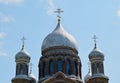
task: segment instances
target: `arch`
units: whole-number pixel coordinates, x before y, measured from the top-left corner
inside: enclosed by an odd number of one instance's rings
[[[66,61],[66,74],[69,75],[70,75],[71,70],[70,69],[70,60],[68,58]]]
[[[16,75],[20,74],[20,63],[17,63],[16,66]]]
[[[20,74],[23,74],[23,64],[22,63],[18,66],[20,66]]]
[[[45,77],[46,73],[46,64],[47,63],[43,62],[42,67],[42,77]]]
[[[57,64],[57,71],[62,71],[63,67],[62,69],[62,60],[60,59],[58,59]]]
[[[65,75],[63,72],[57,72],[54,77],[51,77],[51,78],[44,81],[41,83],[78,83],[76,81],[71,79],[66,76]],[[80,81],[80,83],[81,83],[81,82]]]
[[[41,70],[42,66],[41,68],[41,61],[39,64],[39,80],[42,76],[42,68]]]
[[[78,73],[77,62],[75,60],[74,62],[74,73],[77,77]]]
[[[54,64],[53,60],[50,60],[49,63],[49,74],[52,75],[54,74]]]

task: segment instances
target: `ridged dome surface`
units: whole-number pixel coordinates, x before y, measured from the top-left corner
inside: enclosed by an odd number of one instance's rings
[[[15,58],[17,59],[22,58],[26,58],[24,59],[29,58],[31,57],[28,55],[30,55],[27,51],[23,50],[22,50],[16,54]]]
[[[92,58],[104,58],[104,54],[97,48],[95,48],[90,52],[89,56],[90,60]]]
[[[77,45],[76,41],[72,35],[71,35],[67,32],[66,32],[60,23],[59,21],[57,25],[57,26],[54,31],[47,36],[44,40],[42,44],[42,50],[43,50],[50,47],[61,46],[65,46],[70,47],[77,50]]]

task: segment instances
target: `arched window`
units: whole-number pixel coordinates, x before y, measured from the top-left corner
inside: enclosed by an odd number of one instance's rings
[[[41,67],[42,69],[41,64],[42,63],[39,63],[39,80],[42,76],[42,72]]]
[[[66,62],[66,74],[69,75],[70,75],[70,61],[68,59]]]
[[[28,65],[26,64],[24,64],[24,69],[25,67],[24,71],[25,70],[24,72],[27,76],[28,74]]]
[[[98,70],[97,63],[92,63],[92,73],[94,74],[98,72]]]
[[[58,68],[57,66],[58,70],[58,71],[62,71],[62,60],[60,58],[57,63],[58,63]]]
[[[16,75],[20,74],[19,73],[19,64],[16,64]]]
[[[77,77],[78,71],[77,66],[77,62],[75,60],[74,65],[74,73]]]
[[[23,64],[21,62],[20,67],[20,74],[23,74]]]
[[[45,77],[46,73],[46,65],[44,61],[42,65],[42,69],[43,73],[42,71],[42,77]]]
[[[50,75],[54,74],[54,64],[53,60],[50,60],[49,65],[49,73]]]

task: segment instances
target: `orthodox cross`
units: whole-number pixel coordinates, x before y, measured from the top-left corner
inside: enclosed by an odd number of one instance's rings
[[[24,41],[27,39],[23,36],[22,40],[21,38],[22,42],[22,49],[21,50],[25,49],[24,48]]]
[[[96,48],[96,44],[97,40],[96,42],[97,38],[95,34],[93,37],[95,45],[95,49]]]
[[[58,14],[57,16],[59,20],[61,18],[60,14],[64,12],[65,11],[63,11],[59,8],[54,12]]]

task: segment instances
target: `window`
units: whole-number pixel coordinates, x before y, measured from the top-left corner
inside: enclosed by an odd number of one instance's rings
[[[97,73],[97,68],[96,63],[92,63],[92,72],[93,74]]]
[[[41,67],[41,63],[39,63],[39,80],[41,76],[42,78],[42,72]]]
[[[78,71],[77,66],[77,62],[74,62],[74,73],[77,77]]]
[[[68,59],[66,62],[66,74],[69,75],[70,75],[70,61]]]
[[[20,64],[20,74],[23,74],[23,64]]]
[[[20,74],[19,73],[19,64],[17,64],[16,67],[16,75]]]
[[[43,73],[42,71],[42,76],[45,77],[46,73],[46,65],[44,61],[42,67]]]
[[[53,60],[50,60],[49,65],[49,73],[50,75],[54,74],[54,64]]]
[[[62,60],[59,59],[57,63],[58,63],[58,68],[57,66],[58,70],[58,71],[62,71]]]

